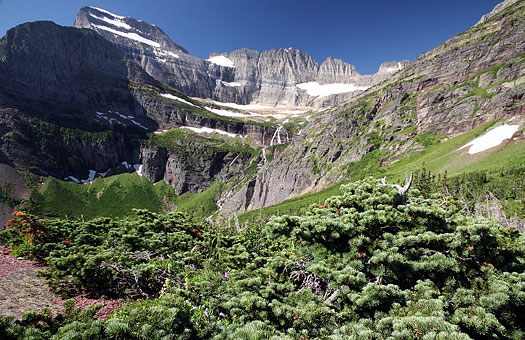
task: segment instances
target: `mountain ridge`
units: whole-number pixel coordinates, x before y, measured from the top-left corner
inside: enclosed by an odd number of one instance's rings
[[[409,63],[393,62],[383,64],[379,70],[388,77],[346,101],[345,87],[338,95],[324,96],[328,91],[341,90],[331,84],[334,73],[356,82],[342,85],[353,87],[364,86],[356,81],[366,78],[358,74],[353,66],[339,59],[329,58],[320,65],[308,55],[294,48],[257,51],[245,49],[213,55],[207,61],[187,55],[181,47],[158,48],[149,44],[101,29],[108,37],[86,28],[62,27],[49,22],[26,23],[13,28],[0,42],[0,74],[4,80],[0,86],[0,160],[19,170],[81,182],[92,182],[95,178],[136,171],[152,182],[164,181],[172,187],[175,195],[202,192],[217,182],[222,191],[216,198],[221,214],[228,216],[249,209],[258,209],[342,181],[369,167],[379,168],[426,148],[427,142],[452,137],[496,118],[508,119],[523,116],[524,0],[507,7],[484,22],[448,40]],[[153,77],[158,70],[158,78],[180,76],[190,90],[213,91],[218,97],[231,99],[231,108],[221,103],[190,97]],[[289,108],[298,103],[322,105],[323,109],[286,113],[285,101]],[[256,103],[261,97],[272,98],[275,108],[260,105],[242,106],[234,102]],[[133,20],[107,13],[106,19],[131,27]],[[103,12],[95,9],[94,24],[101,26]],[[148,31],[131,28],[128,33]],[[343,102],[333,106],[334,100]]]
[[[144,70],[155,78],[181,91],[189,96],[214,99],[220,102],[232,102],[240,104],[260,103],[269,105],[316,106],[339,103],[351,97],[365,88],[385,80],[394,72],[405,67],[410,62],[391,63],[389,69],[382,66],[377,74],[362,76],[355,71],[355,67],[339,59],[329,57],[320,65],[310,56],[296,48],[274,49],[260,52],[243,48],[229,53],[212,54],[206,61],[189,55],[185,49],[174,43],[157,27],[132,18],[126,18],[95,7],[83,7],[79,11],[73,27],[92,29],[119,46],[135,60],[139,60]],[[327,91],[321,96],[297,86],[305,83],[332,84],[350,84],[356,87],[341,88],[337,91]],[[214,62],[218,56],[223,62]]]

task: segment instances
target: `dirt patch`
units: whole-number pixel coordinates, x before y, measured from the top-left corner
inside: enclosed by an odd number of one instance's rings
[[[39,265],[27,260],[10,256],[11,248],[0,246],[0,315],[8,315],[20,319],[25,312],[32,311],[40,311],[44,308],[48,308],[55,314],[64,311],[64,299],[52,293],[51,289],[48,287],[44,278],[38,276],[38,272],[45,269],[46,266]],[[103,306],[94,317],[106,319],[117,307],[123,305],[123,302],[118,300],[108,300],[88,298],[85,294],[72,297],[76,301],[75,306],[83,309],[88,306],[95,304],[102,304]]]
[[[85,295],[80,295],[73,298],[76,300],[75,307],[80,307],[83,309],[88,306],[95,304],[103,304],[102,308],[98,310],[94,317],[97,318],[106,319],[115,309],[124,305],[124,301],[114,300],[94,299],[86,297]]]
[[[11,249],[4,247],[0,247],[0,315],[8,315],[13,316],[19,320],[25,312],[32,311],[39,311],[46,307],[56,312],[63,311],[63,300],[53,294],[47,285],[45,279],[37,276],[38,271],[45,269],[45,267],[23,259],[9,256]]]
[[[35,263],[21,258],[17,258],[9,256],[11,249],[7,247],[0,246],[0,281],[8,277],[12,274],[16,272],[25,268],[33,268],[36,270],[40,269],[41,270],[45,269],[45,266],[39,265]]]
[[[7,277],[0,280],[0,315],[12,315],[19,320],[25,312],[32,311],[39,311],[46,307],[50,308],[53,312],[59,312],[64,310],[63,305],[63,300],[53,294],[47,286],[44,279],[36,276],[39,269],[28,267],[18,270]]]

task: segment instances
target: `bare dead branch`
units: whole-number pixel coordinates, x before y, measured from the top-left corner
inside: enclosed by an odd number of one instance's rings
[[[404,203],[406,200],[406,194],[408,191],[412,183],[413,179],[413,173],[412,171],[408,180],[403,187],[397,184],[393,184],[393,185],[401,196],[402,203]],[[381,179],[381,184],[383,185],[387,185],[386,180],[386,176]]]
[[[116,271],[127,286],[137,295],[148,298],[150,296],[147,294],[141,289],[138,278],[135,271],[133,271],[133,278],[132,278],[128,275],[126,273],[123,269],[116,265],[104,261],[100,264],[103,266],[108,267]]]

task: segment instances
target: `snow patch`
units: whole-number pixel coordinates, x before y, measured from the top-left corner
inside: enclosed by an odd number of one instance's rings
[[[183,99],[170,94],[159,94],[163,97],[170,99],[176,100],[189,105],[197,107],[196,105],[190,102]]]
[[[110,167],[107,171],[98,173],[94,170],[89,170],[89,174],[87,179],[81,180],[73,176],[69,176],[64,178],[64,180],[70,180],[78,184],[83,184],[92,183],[95,179],[97,173],[100,177],[105,178],[111,170],[111,168]],[[120,164],[123,166],[128,170],[133,169],[140,175],[138,176],[142,176],[143,172],[143,168],[142,164],[129,164],[129,163],[125,161]]]
[[[233,61],[230,59],[224,56],[215,56],[208,58],[207,61],[211,62],[211,63],[226,67],[235,67]]]
[[[128,120],[132,122],[134,124],[142,128],[147,130],[147,127],[144,126],[133,119],[134,117],[135,116],[127,115],[128,116],[118,113],[120,112],[113,112],[116,114],[120,117],[126,120]]]
[[[136,125],[142,128],[147,130],[147,127],[146,127],[134,120],[134,116],[130,115],[124,115],[118,112],[108,111],[118,116],[123,119],[127,120]],[[122,125],[126,125],[120,121],[116,119],[107,117],[105,113],[97,112],[96,113],[99,118],[100,118],[104,119],[110,123],[111,126],[114,122],[115,122]]]
[[[69,176],[65,178],[65,180],[69,180],[68,179],[73,181],[78,184],[82,183],[77,178],[73,176]]]
[[[135,117],[130,115],[128,116],[129,115],[124,115],[118,112],[108,111],[114,113],[120,117],[126,120],[130,120],[131,119]]]
[[[209,111],[221,116],[234,117],[250,118],[251,117],[265,117],[269,118],[272,117],[276,119],[281,119],[289,117],[289,115],[299,115],[309,111],[295,110],[283,110],[276,113],[270,113],[262,114],[253,112],[249,112],[243,113],[220,109],[206,108]],[[264,106],[258,104],[246,105],[242,105],[231,103],[223,103],[214,101],[214,103],[242,110],[259,110],[270,109],[270,107]]]
[[[168,61],[167,57],[172,57],[178,59],[180,59],[180,56],[178,54],[158,48],[153,50],[157,60],[163,63],[164,63]]]
[[[115,20],[105,17],[101,17],[97,16],[92,13],[89,13],[90,16],[97,19],[105,22],[110,24],[111,25],[123,28],[127,30],[131,30],[133,28],[132,27],[124,22],[120,21],[119,19]]]
[[[466,144],[457,150],[460,150],[469,146],[468,154],[475,154],[489,149],[499,145],[506,139],[510,139],[514,133],[519,129],[519,125],[510,125],[504,124],[491,130],[479,137]]]
[[[250,114],[245,114],[237,112],[227,110],[215,109],[211,108],[207,108],[209,111],[221,116],[232,117],[245,117],[243,118],[249,117],[252,115]]]
[[[136,125],[142,128],[147,130],[148,128],[144,126],[132,119],[131,118],[131,122]]]
[[[168,55],[176,58],[178,59],[181,57],[177,54],[169,51],[164,52]]]
[[[96,111],[96,115],[97,115],[99,119],[103,119],[109,122],[110,126],[112,126],[114,122],[115,123],[122,125],[124,125],[123,123],[118,120],[113,118],[107,117],[105,113],[97,112]]]
[[[99,11],[112,16],[119,19],[123,19],[126,17],[118,15],[117,15],[111,12],[104,9],[92,6],[90,6],[88,7]]]
[[[135,33],[123,32],[104,26],[103,26],[92,24],[93,27],[104,30],[123,37],[143,43],[151,46],[159,48],[160,44],[159,43],[146,38],[141,36],[140,35]]]
[[[264,117],[272,117],[276,119],[282,119],[288,117],[288,115],[284,114],[275,113],[271,113],[271,114],[264,115]]]
[[[240,135],[236,134],[227,132],[222,130],[205,127],[196,128],[196,127],[183,126],[182,128],[188,129],[197,133],[206,133],[210,134],[214,133],[226,135],[233,138],[238,137],[236,136],[243,137]]]
[[[242,84],[238,82],[227,82],[219,80],[218,79],[218,83],[221,83],[226,86],[231,87],[238,87],[242,86]]]
[[[94,170],[89,170],[89,174],[88,179],[80,181],[84,184],[89,183],[94,181],[95,177],[95,175],[98,173]]]
[[[265,106],[258,104],[252,104],[244,105],[233,103],[225,103],[214,101],[215,104],[226,106],[237,109],[242,110],[260,110],[267,109],[271,108],[269,106]]]
[[[324,84],[322,85],[316,82],[310,82],[306,83],[303,83],[295,85],[301,89],[306,90],[309,95],[312,96],[325,97],[331,95],[350,92],[357,91],[362,91],[367,89],[370,87],[362,86],[357,86],[353,84],[345,84],[341,83],[329,84]]]
[[[133,166],[135,170],[135,171],[138,175],[142,177],[143,173],[143,165],[141,164],[134,164]]]

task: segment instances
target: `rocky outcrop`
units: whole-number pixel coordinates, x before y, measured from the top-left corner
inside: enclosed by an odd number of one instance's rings
[[[189,54],[187,50],[181,46],[175,43],[158,27],[133,18],[120,16],[100,8],[92,7],[84,7],[79,12],[73,25],[74,27],[83,28],[91,28],[103,36],[111,38],[110,40],[120,39],[124,44],[129,45],[131,39],[137,48],[141,48],[143,43],[153,46],[157,46],[164,49],[179,53]],[[118,28],[119,37],[115,37],[114,33]]]
[[[277,159],[261,167],[252,180],[246,184],[226,201],[221,212],[224,216],[234,212],[263,208],[278,203],[302,193],[318,190],[329,184],[341,179],[340,174],[330,174],[329,171],[333,164],[346,164],[357,161],[363,157],[371,148],[366,137],[356,141],[356,139],[367,126],[362,120],[352,119],[335,119],[336,114],[328,114],[324,117],[320,116],[301,131],[313,131],[307,134],[296,137]],[[352,139],[356,142],[349,143]],[[330,123],[329,119],[333,119]]]
[[[358,82],[360,75],[356,70],[354,65],[349,64],[340,59],[337,59],[332,57],[328,57],[320,66],[316,76],[315,80],[321,84],[340,83],[348,83],[351,81]]]
[[[481,24],[485,22],[494,16],[499,13],[504,9],[512,5],[517,2],[522,1],[520,0],[506,0],[496,5],[493,10],[489,13],[482,16],[482,18],[475,24],[477,25]]]
[[[226,148],[222,149],[217,149],[189,138],[181,139],[175,147],[159,147],[152,144],[147,144],[142,146],[140,155],[143,174],[152,182],[163,180],[174,188],[177,194],[188,192],[196,193],[205,190],[216,180],[226,183],[237,182],[250,165],[250,161],[257,162],[250,152],[234,150]]]
[[[93,30],[115,44],[131,59],[137,61],[144,70],[154,78],[179,90],[188,95],[205,98],[210,98],[215,82],[207,75],[208,63],[199,58],[189,55],[186,49],[175,43],[159,28],[143,21],[117,15],[95,7],[82,7],[78,13],[73,27]]]
[[[30,197],[31,191],[28,187],[25,182],[15,169],[9,165],[0,163],[0,231],[4,229],[4,227],[10,218],[13,218],[12,213],[19,207],[23,200]]]
[[[129,87],[131,81],[155,81],[125,56],[122,51],[93,31],[62,27],[50,22],[36,22],[20,25],[8,31],[0,43],[0,100],[2,104],[0,123],[0,153],[5,162],[19,169],[29,170],[44,175],[48,174],[61,178],[71,175],[86,178],[89,169],[103,171],[133,158],[133,143],[128,142],[137,131],[142,134],[148,129],[156,129],[157,123],[147,117],[145,110],[139,105]],[[126,119],[119,118],[119,112],[126,112]]]
[[[361,76],[356,71],[354,66],[332,57],[327,58],[320,66],[313,58],[301,51],[293,48],[274,49],[261,52],[245,49],[236,50],[230,53],[212,54],[208,60],[203,60],[188,54],[186,50],[172,41],[157,27],[136,19],[120,16],[95,7],[83,7],[79,12],[73,26],[94,30],[115,44],[132,59],[138,61],[143,69],[154,78],[175,88],[191,97],[209,98],[222,102],[232,102],[240,104],[259,103],[268,105],[307,106],[319,106],[339,103],[354,96],[363,90],[390,77],[392,71],[382,72],[372,75]],[[325,89],[321,95],[297,86],[305,83],[318,83],[314,86],[337,84],[354,84],[357,88],[349,87],[343,91],[331,91]],[[407,62],[395,64],[406,68]]]
[[[21,25],[9,30],[4,38],[0,39],[0,90],[3,96],[21,97],[32,102],[53,102],[57,104],[74,105],[82,107],[93,107],[110,103],[122,109],[133,110],[129,105],[129,97],[119,91],[127,89],[128,69],[122,52],[107,41],[93,32],[61,27],[51,22],[35,22]]]
[[[102,131],[92,131],[75,128],[69,128],[59,124],[39,120],[33,117],[18,116],[15,121],[15,127],[10,133],[11,137],[4,135],[0,148],[6,155],[16,169],[27,170],[40,175],[50,175],[61,179],[70,176],[82,179],[88,178],[89,170],[94,170],[98,172],[104,172],[111,168],[119,165],[124,161],[132,163],[138,163],[138,142],[132,138],[128,132],[108,130]]]

